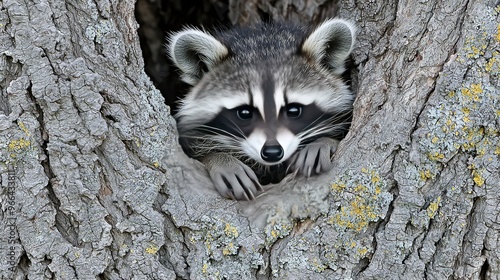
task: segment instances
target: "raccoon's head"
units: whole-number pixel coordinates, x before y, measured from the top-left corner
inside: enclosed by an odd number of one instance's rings
[[[344,64],[354,45],[355,29],[353,25],[341,19],[332,19],[326,21],[311,32],[296,26],[281,24],[263,24],[252,27],[232,29],[228,31],[211,34],[192,27],[171,35],[168,48],[171,59],[180,70],[182,79],[193,87],[181,103],[176,117],[182,145],[195,158],[211,152],[227,152],[243,159],[250,159],[265,165],[281,164],[304,145],[321,137],[339,138],[344,133],[352,108],[354,96],[339,76],[344,72]]]

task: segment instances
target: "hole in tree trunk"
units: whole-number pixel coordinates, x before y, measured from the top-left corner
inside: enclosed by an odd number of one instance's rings
[[[207,29],[226,27],[231,26],[228,17],[229,7],[228,9],[229,1],[209,0],[138,0],[136,4],[136,18],[140,26],[138,31],[145,64],[145,71],[150,77],[155,86],[161,91],[167,103],[175,114],[176,110],[176,102],[185,95],[189,87],[180,81],[177,71],[169,59],[165,50],[166,37],[168,36],[169,32],[181,30],[184,26],[190,26],[203,27]]]
[[[169,58],[165,46],[168,33],[181,30],[187,26],[200,27],[207,30],[220,29],[225,29],[231,26],[229,10],[229,1],[215,0],[173,0],[169,1],[149,0],[137,0],[136,7],[136,17],[140,26],[138,31],[145,65],[145,70],[154,84],[162,93],[173,114],[177,112],[178,101],[183,98],[188,91],[190,86],[180,81],[178,71]],[[278,22],[287,20],[307,26],[320,24],[319,15],[312,16],[306,20],[291,12],[293,8],[281,15],[275,12],[275,8],[268,2],[254,8],[255,13],[241,13],[242,18],[236,20],[243,25],[258,22]],[[275,177],[258,176],[262,184],[277,183],[286,175],[287,168],[280,165],[280,172],[268,172]],[[353,73],[354,66],[353,61],[348,60],[346,65],[348,69],[342,77],[348,86],[355,86],[356,82]],[[341,120],[346,123],[346,129],[351,120],[349,116],[343,115]],[[334,136],[338,138],[343,138],[347,132],[343,130],[341,135]],[[185,145],[182,145],[186,154],[195,157],[187,151]],[[231,19],[235,20],[232,14]]]

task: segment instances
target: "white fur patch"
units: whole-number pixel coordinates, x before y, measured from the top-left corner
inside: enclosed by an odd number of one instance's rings
[[[251,92],[253,99],[253,106],[258,109],[263,119],[265,120],[264,103],[264,98],[263,93],[261,89],[257,87],[253,87],[251,90]]]
[[[260,163],[268,165],[269,163],[265,162],[261,157],[261,150],[267,139],[265,132],[260,129],[255,129],[246,139],[242,141],[241,146],[243,152],[254,160]]]
[[[278,118],[280,111],[280,109],[286,105],[285,102],[284,92],[282,87],[278,86],[277,86],[274,93],[274,98],[276,106],[276,117]]]
[[[335,91],[332,89],[311,89],[291,90],[287,91],[287,98],[290,103],[297,103],[305,105],[308,105],[313,103],[324,111],[329,112],[341,110],[351,107],[354,97],[352,93],[348,90],[346,86],[343,86]]]
[[[220,113],[222,109],[232,109],[244,105],[249,104],[250,100],[248,94],[244,92],[218,92],[222,97],[218,98],[214,98],[210,95],[200,98],[195,99],[195,94],[192,93],[187,95],[184,100],[182,100],[177,116],[179,123],[179,127],[183,129],[190,129],[194,127],[208,122]]]
[[[285,128],[280,128],[277,133],[277,141],[282,147],[284,151],[284,156],[280,161],[272,163],[267,162],[261,158],[261,151],[263,147],[267,140],[268,140],[264,131],[260,129],[257,129],[249,135],[249,137],[243,141],[242,140],[241,147],[243,152],[254,160],[262,164],[267,165],[275,165],[283,162],[289,158],[297,149],[300,141],[292,132]]]
[[[277,163],[280,163],[288,159],[297,149],[300,143],[300,140],[289,130],[283,127],[278,130],[277,135],[277,141],[279,142],[282,147],[284,151],[284,155],[283,158]]]

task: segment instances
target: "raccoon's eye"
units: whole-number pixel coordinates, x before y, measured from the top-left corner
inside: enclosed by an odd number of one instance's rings
[[[236,112],[237,116],[242,120],[247,120],[252,118],[253,114],[253,108],[249,106],[242,106],[238,108],[237,107]]]
[[[297,118],[301,115],[302,111],[302,105],[295,103],[291,103],[293,104],[288,104],[286,108],[286,112],[288,117],[293,118]]]

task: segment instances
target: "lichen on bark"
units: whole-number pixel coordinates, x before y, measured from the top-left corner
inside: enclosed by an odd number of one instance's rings
[[[311,23],[337,14],[358,24],[360,32],[353,56],[352,86],[358,94],[351,131],[338,147],[332,172],[309,179],[289,178],[277,185],[266,187],[266,192],[253,202],[235,202],[219,197],[201,164],[185,156],[177,143],[175,123],[161,95],[144,71],[132,1],[98,2],[30,1],[8,0],[0,3],[0,112],[1,234],[0,277],[23,279],[212,279],[233,278],[256,279],[381,279],[500,278],[499,234],[499,99],[500,7],[493,1],[341,1],[275,1],[274,6],[260,1],[231,1],[227,7],[233,23],[254,22],[260,17],[277,20],[287,18]],[[12,263],[4,252],[13,252]],[[5,206],[13,200],[15,208]],[[9,188],[13,184],[14,201]],[[13,249],[5,244],[13,240]]]

